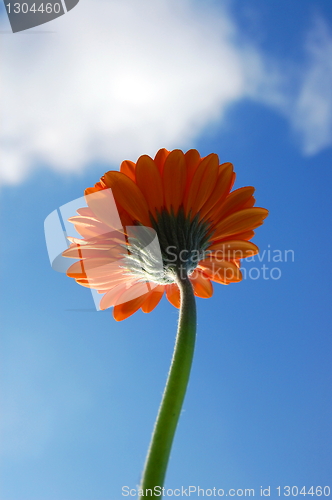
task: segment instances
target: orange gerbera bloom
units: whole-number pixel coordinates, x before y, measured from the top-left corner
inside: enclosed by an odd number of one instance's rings
[[[209,299],[213,293],[212,281],[224,284],[241,281],[240,259],[259,253],[258,247],[249,241],[254,235],[254,229],[261,225],[268,214],[267,209],[255,207],[254,187],[243,187],[230,193],[236,177],[231,163],[220,164],[217,154],[210,154],[202,159],[196,150],[183,151],[160,149],[154,159],[146,155],[141,156],[136,164],[127,160],[122,162],[120,171],[108,171],[94,187],[86,189],[85,194],[88,207],[77,210],[78,215],[69,219],[83,239],[69,238],[72,244],[62,255],[78,259],[67,271],[67,275],[74,278],[80,284],[104,294],[100,303],[101,310],[114,306],[113,315],[116,320],[123,320],[140,309],[144,312],[150,312],[157,306],[165,291],[167,299],[176,307],[180,307],[180,295],[176,280],[176,273],[183,272],[189,276],[196,296]],[[106,204],[110,202],[109,192],[113,195],[120,223],[116,224]],[[153,235],[157,235],[159,254],[153,250]]]

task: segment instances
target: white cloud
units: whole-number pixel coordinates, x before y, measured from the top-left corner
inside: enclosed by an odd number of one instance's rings
[[[20,34],[3,37],[4,70],[2,91],[6,98],[2,111],[5,121],[2,133],[2,178],[8,182],[16,182],[38,163],[65,170],[77,170],[90,161],[97,159],[118,162],[124,157],[134,158],[143,152],[153,153],[161,146],[171,147],[188,142],[209,120],[219,117],[227,104],[242,97],[246,88],[243,60],[231,41],[236,32],[235,27],[226,15],[215,18],[211,13],[193,7],[190,2],[183,2],[179,5],[171,1],[96,0],[82,2],[72,11],[51,24],[57,32],[42,35]]]
[[[332,145],[332,35],[323,19],[317,18],[314,26],[307,39],[307,49],[309,56],[309,63],[304,75],[302,86],[298,97],[295,103],[294,114],[292,122],[295,129],[300,134],[302,141],[303,149],[306,154],[313,154],[328,146]]]
[[[262,52],[256,62],[257,70],[260,75],[256,80],[251,90],[251,98],[271,107],[287,118],[301,150],[304,155],[313,155],[332,145],[332,34],[323,18],[317,16],[314,20],[313,24],[304,41],[303,51],[304,55],[304,62],[300,63],[289,60],[275,60]]]
[[[186,147],[206,124],[222,117],[227,106],[246,96],[262,100],[283,112],[294,109],[289,118],[294,127],[302,134],[305,151],[314,153],[329,143],[331,111],[324,108],[324,104],[331,101],[331,89],[321,81],[321,74],[330,75],[325,46],[329,46],[330,38],[325,34],[324,43],[313,44],[312,63],[305,78],[300,96],[291,99],[280,90],[279,79],[282,71],[251,44],[240,40],[238,28],[227,12],[200,5],[190,0],[179,2],[172,0],[113,0],[84,0],[65,16],[35,30],[56,30],[52,33],[38,34],[24,33],[2,36],[2,95],[7,97],[2,103],[1,160],[0,181],[13,183],[21,181],[36,166],[50,167],[62,171],[79,171],[90,162],[97,160],[118,163],[124,158],[134,159],[142,153],[154,154],[160,147]],[[321,112],[311,100],[313,94]],[[315,139],[312,133],[312,123],[316,131]],[[308,119],[304,125],[302,115]]]

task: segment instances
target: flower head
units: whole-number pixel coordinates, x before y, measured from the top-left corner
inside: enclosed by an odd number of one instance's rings
[[[195,295],[204,298],[210,298],[213,293],[212,281],[223,284],[227,284],[241,281],[240,259],[257,254],[259,250],[250,240],[254,235],[254,229],[261,225],[268,214],[267,209],[255,207],[254,187],[244,187],[231,192],[236,177],[231,163],[219,164],[218,156],[214,153],[202,158],[196,150],[183,151],[160,149],[154,159],[146,155],[141,156],[136,163],[127,160],[121,163],[120,171],[108,171],[94,187],[86,189],[85,194],[88,207],[77,210],[78,215],[70,219],[83,239],[71,238],[71,245],[62,255],[78,259],[67,271],[67,275],[74,278],[80,284],[104,294],[100,303],[101,310],[114,306],[113,316],[118,321],[126,318],[141,308],[145,312],[150,312],[156,307],[165,292],[168,299],[176,308],[180,306],[180,295],[177,280],[184,274],[190,278]],[[116,206],[117,220],[110,208],[112,203]]]

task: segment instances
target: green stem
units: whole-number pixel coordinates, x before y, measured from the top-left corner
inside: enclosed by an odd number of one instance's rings
[[[180,289],[181,302],[178,329],[173,356],[169,373],[150,444],[140,487],[143,494],[138,498],[161,498],[160,492],[163,486],[172,444],[188,383],[193,358],[196,334],[196,303],[191,283],[188,277],[182,278],[178,276],[177,283]],[[146,492],[147,488],[153,491]]]

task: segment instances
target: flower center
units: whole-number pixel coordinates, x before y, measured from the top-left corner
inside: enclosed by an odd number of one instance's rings
[[[199,220],[199,213],[192,220],[190,214],[186,216],[182,206],[176,214],[165,209],[157,213],[156,219],[151,216],[154,231],[150,228],[138,225],[131,229],[128,233],[128,247],[129,254],[125,259],[125,267],[130,275],[143,281],[147,280],[162,284],[175,283],[177,274],[183,277],[191,274],[197,266],[198,262],[203,258],[204,252],[209,245],[210,231],[210,223]]]

